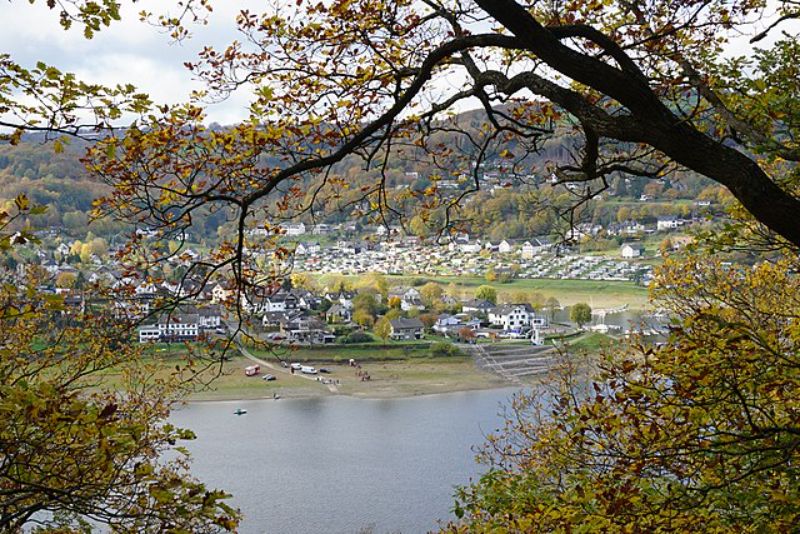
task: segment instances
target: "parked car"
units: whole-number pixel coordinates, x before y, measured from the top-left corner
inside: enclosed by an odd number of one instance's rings
[[[321,373],[328,374],[332,372],[328,369],[323,367],[318,370],[320,374]]]
[[[290,366],[290,368],[296,371],[297,371],[301,370],[303,366],[299,363],[291,363]]]
[[[318,373],[318,371],[312,366],[301,366],[301,369],[300,369],[303,374],[307,374],[314,375]]]
[[[289,366],[288,362],[282,360],[281,363],[282,367],[284,368],[288,368]]]
[[[268,381],[273,381],[277,379],[276,376],[275,376],[271,374],[266,374],[265,376],[264,374],[263,380]]]

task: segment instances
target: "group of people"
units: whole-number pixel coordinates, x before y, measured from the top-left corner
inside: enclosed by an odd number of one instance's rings
[[[371,378],[369,374],[365,371],[361,371],[360,369],[356,371],[356,376],[359,377],[362,382],[365,381],[369,381]]]

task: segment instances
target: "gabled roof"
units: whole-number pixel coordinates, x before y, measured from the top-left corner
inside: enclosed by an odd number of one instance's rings
[[[415,329],[420,329],[424,328],[423,323],[417,318],[412,318],[408,319],[404,318],[398,318],[390,321],[391,327],[396,330]]]
[[[630,247],[637,250],[644,250],[644,248],[643,244],[639,243],[632,242],[630,243],[623,243],[620,248],[629,247]]]
[[[338,303],[334,303],[327,311],[326,314],[340,314],[343,312],[349,312],[349,309]]]
[[[491,310],[491,313],[498,315],[504,315],[510,313],[519,308],[523,308],[527,313],[533,313],[534,311],[533,307],[530,304],[524,303],[520,304],[504,304],[496,307]]]
[[[198,309],[198,314],[202,317],[213,317],[221,315],[221,310],[220,306],[216,305],[211,305],[207,306],[203,306]]]
[[[174,313],[170,314],[164,314],[159,317],[158,322],[160,324],[196,324],[199,322],[199,318],[198,314],[194,313]]]
[[[496,306],[489,301],[482,299],[472,299],[467,301],[462,306],[467,307],[479,309],[483,309],[487,310]]]

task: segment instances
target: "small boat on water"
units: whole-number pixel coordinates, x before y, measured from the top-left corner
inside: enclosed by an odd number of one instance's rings
[[[240,409],[236,409],[234,412],[235,415],[243,415],[247,413],[247,411],[248,410],[239,408]]]

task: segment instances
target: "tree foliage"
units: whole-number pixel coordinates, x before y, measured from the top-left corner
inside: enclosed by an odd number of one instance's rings
[[[748,33],[758,40],[775,27],[764,15],[765,0],[519,2],[512,0],[438,1],[337,0],[241,13],[236,22],[242,38],[221,51],[206,47],[190,69],[206,88],[185,104],[153,110],[148,98],[127,84],[108,88],[85,83],[47,64],[23,67],[7,55],[0,56],[0,126],[13,128],[7,139],[18,142],[24,130],[78,136],[84,124],[106,129],[126,112],[139,116],[136,124],[97,143],[84,158],[90,175],[109,186],[96,212],[159,230],[163,239],[180,243],[204,211],[231,214],[235,230],[204,260],[203,271],[255,295],[283,274],[289,253],[275,238],[256,243],[247,231],[258,228],[273,236],[280,222],[343,203],[381,223],[410,217],[418,235],[463,230],[464,198],[488,186],[484,169],[492,168],[512,185],[537,185],[536,174],[571,186],[556,196],[530,189],[527,202],[558,217],[567,236],[586,213],[586,203],[609,189],[615,176],[660,179],[693,170],[725,187],[738,202],[728,207],[736,222],[714,237],[719,244],[735,246],[742,235],[770,246],[800,246],[798,172],[800,128],[796,38],[788,33],[744,58],[721,54],[731,37]],[[656,349],[634,344],[604,361],[591,390],[569,375],[546,412],[536,412],[535,398],[522,399],[516,424],[494,442],[501,463],[461,497],[470,530],[789,531],[797,522],[797,280],[787,273],[797,265],[783,260],[744,272],[698,261],[689,269],[667,262],[654,292],[681,323],[666,346]],[[10,362],[9,422],[34,431],[30,453],[47,449],[33,422],[54,423],[55,443],[68,443],[70,417],[83,417],[76,429],[109,448],[78,447],[79,466],[60,450],[62,463],[38,457],[23,464],[68,469],[100,462],[95,472],[68,472],[54,483],[95,475],[133,499],[86,499],[98,508],[67,508],[68,513],[96,515],[129,528],[201,530],[229,524],[217,494],[208,494],[152,459],[176,433],[159,425],[141,450],[120,437],[164,419],[164,405],[147,396],[117,399],[91,392],[70,393],[82,380],[52,385],[36,362],[71,368],[60,349],[37,350],[38,325],[11,329]],[[245,86],[253,89],[248,120],[224,130],[206,127],[202,98],[224,98]],[[74,1],[48,3],[64,10],[63,26],[79,21],[88,37],[117,18],[117,3]],[[386,193],[391,164],[428,160],[430,175],[396,194]],[[62,511],[66,503],[35,491],[12,501],[1,517],[24,521],[34,509]],[[109,357],[108,345],[99,346],[79,331],[71,348],[81,354]],[[356,160],[374,180],[355,186],[336,166]],[[139,269],[148,270],[166,257],[137,249],[135,241],[127,250]],[[538,160],[550,140],[567,136],[574,141],[562,157]],[[776,25],[799,14],[796,0],[780,0]],[[180,16],[160,19],[178,39],[184,37]],[[153,469],[114,470],[137,455]],[[481,107],[474,116],[461,118],[452,111],[473,102]],[[362,305],[356,321],[371,325],[375,311]],[[440,184],[447,178],[469,185],[455,193]],[[28,237],[15,233],[0,238],[5,247]],[[71,410],[79,402],[79,413],[50,418],[51,410]],[[186,0],[184,14],[209,2]],[[135,413],[118,407],[130,401]],[[34,396],[24,390],[42,384]]]
[[[483,285],[478,287],[475,293],[475,298],[485,300],[494,304],[498,303],[497,302],[497,292],[495,288],[487,285]]]
[[[784,102],[795,93],[791,38],[758,53],[756,60],[726,59],[721,53],[732,36],[752,31],[763,16],[763,0],[680,2],[667,8],[660,2],[554,2],[525,5],[514,1],[426,2],[351,0],[323,4],[301,3],[292,10],[243,11],[236,22],[244,38],[224,50],[205,49],[190,69],[207,86],[206,96],[224,98],[250,81],[254,85],[249,120],[224,130],[206,128],[200,100],[152,114],[121,136],[104,139],[86,158],[90,172],[113,187],[99,211],[158,228],[168,237],[185,233],[203,208],[231,209],[238,232],[219,246],[215,257],[246,289],[246,274],[260,271],[252,258],[258,248],[245,231],[334,206],[353,185],[337,166],[357,160],[371,177],[346,203],[382,222],[408,216],[420,217],[447,231],[457,231],[463,222],[463,199],[487,185],[481,169],[488,165],[515,185],[529,185],[531,175],[546,174],[573,187],[553,199],[532,188],[526,200],[531,207],[555,210],[564,221],[564,236],[584,213],[586,202],[610,188],[611,179],[622,175],[660,180],[689,169],[724,185],[761,226],[753,229],[798,245],[800,236],[793,218],[800,204],[795,196],[797,155],[794,108]],[[432,166],[428,183],[389,195],[386,174],[398,161],[426,159]],[[568,159],[533,161],[552,138],[573,138]],[[469,121],[450,112],[468,102],[482,105]],[[438,184],[445,179],[463,180],[470,187],[455,194]],[[465,80],[462,89],[444,89],[440,81],[453,75]],[[777,6],[789,14],[797,6],[784,0]],[[761,90],[774,84],[784,96]]]
[[[387,316],[383,316],[376,321],[373,327],[373,331],[378,337],[382,339],[385,344],[391,334],[392,330],[390,320]]]
[[[429,309],[433,308],[438,305],[441,305],[441,299],[444,293],[443,287],[439,284],[434,282],[428,282],[419,289],[421,299],[424,305]]]
[[[549,390],[517,398],[505,431],[491,437],[483,458],[494,467],[479,483],[462,491],[460,509],[468,523],[452,530],[488,533],[497,527],[516,532],[544,531],[713,532],[790,532],[800,519],[800,485],[798,481],[800,375],[798,371],[800,308],[796,263],[784,260],[742,271],[708,259],[693,258],[684,263],[668,261],[660,270],[652,296],[677,320],[668,342],[659,349],[633,340],[624,350],[604,355],[595,367],[577,369],[579,360],[569,358]]]
[[[145,363],[140,350],[128,344],[129,332],[125,325],[67,307],[62,298],[41,293],[36,289],[41,280],[34,278],[20,287],[4,282],[0,288],[0,531],[16,532],[34,523],[55,532],[82,528],[84,521],[93,521],[120,532],[210,532],[235,530],[239,515],[225,503],[226,493],[208,489],[188,475],[186,450],[175,443],[193,438],[192,432],[174,427],[166,420],[172,407],[182,397],[183,381],[179,374],[154,377],[157,366]],[[176,459],[168,462],[161,455],[168,450],[176,453]],[[119,378],[112,382],[108,378],[112,372]]]
[[[582,328],[584,324],[590,323],[591,319],[591,315],[592,309],[588,304],[584,303],[577,303],[570,308],[570,320],[577,324],[579,328]]]

